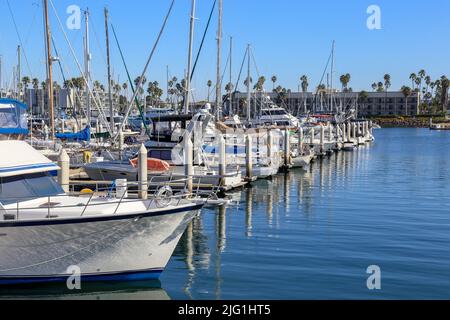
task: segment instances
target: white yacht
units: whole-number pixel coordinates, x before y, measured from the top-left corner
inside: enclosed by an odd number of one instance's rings
[[[50,174],[60,168],[23,141],[0,141],[0,148],[3,152],[0,161],[0,285],[28,283],[66,281],[76,270],[80,274],[82,281],[130,280],[157,279],[168,262],[177,243],[191,219],[199,212],[203,204],[194,204],[187,193],[174,194],[166,187],[166,194],[161,198],[161,193],[142,198],[134,197],[130,190],[117,188],[98,195],[94,193],[66,193]]]
[[[262,107],[260,111],[260,115],[253,123],[257,126],[274,126],[293,127],[297,128],[300,124],[299,120],[294,116],[281,107],[279,107],[272,102],[269,97],[266,97]]]

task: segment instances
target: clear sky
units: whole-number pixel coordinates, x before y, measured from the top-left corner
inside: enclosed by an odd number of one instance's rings
[[[234,39],[233,62],[233,82],[236,80],[247,42],[252,45],[259,74],[267,77],[266,89],[271,89],[270,76],[277,75],[279,85],[296,90],[301,74],[307,74],[312,88],[317,86],[329,55],[332,41],[336,40],[336,52],[335,83],[344,72],[353,75],[349,86],[356,90],[369,90],[373,82],[382,80],[384,73],[392,74],[392,89],[398,89],[404,84],[409,84],[409,74],[423,68],[434,78],[450,74],[450,18],[450,0],[417,1],[413,0],[329,0],[315,1],[293,0],[224,0],[223,31],[223,65],[228,57],[228,40],[231,35]],[[105,43],[103,13],[104,5],[109,8],[111,20],[115,27],[133,78],[141,73],[171,0],[53,0],[59,15],[64,24],[68,17],[66,10],[69,5],[77,5],[83,9],[89,7],[91,14],[91,49],[93,57],[93,77],[106,84]],[[147,74],[147,79],[156,80],[165,88],[166,68],[167,64],[171,74],[181,78],[187,63],[187,49],[191,0],[177,0],[166,29]],[[43,79],[45,75],[43,29],[41,0],[9,0],[15,17],[27,59],[23,58],[23,74]],[[0,54],[3,60],[3,82],[9,81],[12,74],[12,67],[16,62],[16,48],[19,42],[6,0],[0,0]],[[206,83],[208,79],[215,80],[217,16],[216,12],[211,25],[193,82],[193,88],[196,99],[202,99],[206,94]],[[78,71],[54,14],[50,8],[52,29],[68,76],[79,76]],[[198,48],[213,0],[197,0],[194,55]],[[127,78],[114,41],[111,35],[112,62],[115,79],[123,83]],[[381,30],[369,30],[365,24],[369,16],[365,11],[373,3],[381,8]],[[83,26],[81,30],[66,30],[81,62],[82,58]],[[56,68],[54,77],[61,79],[60,72]],[[257,78],[257,72],[253,66],[252,77]]]

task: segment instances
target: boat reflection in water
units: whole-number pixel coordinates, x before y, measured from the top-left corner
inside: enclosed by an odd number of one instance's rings
[[[97,282],[81,283],[81,290],[70,290],[66,288],[64,284],[44,284],[37,286],[26,286],[3,288],[0,291],[0,300],[19,300],[23,299],[30,300],[170,300],[169,296],[165,290],[161,288],[161,284],[159,280],[152,280],[148,281],[140,281],[111,283]]]
[[[317,229],[318,207],[324,207],[324,229],[327,239],[333,234],[333,217],[336,213],[325,204],[331,202],[335,206],[342,205],[333,196],[333,190],[349,183],[365,170],[364,166],[369,148],[360,148],[351,153],[336,153],[318,160],[306,169],[295,169],[276,175],[269,179],[257,180],[247,187],[227,195],[237,199],[235,205],[203,209],[202,214],[194,218],[181,239],[168,268],[168,272],[160,279],[173,299],[226,299],[230,297],[241,299],[252,296],[249,292],[250,288],[268,298],[272,297],[269,290],[263,289],[267,285],[269,270],[275,270],[285,263],[290,268],[302,269],[302,247],[292,245],[307,236],[301,234],[300,230]]]

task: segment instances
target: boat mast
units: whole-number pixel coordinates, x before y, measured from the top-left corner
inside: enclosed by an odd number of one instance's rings
[[[232,96],[232,89],[233,91],[232,84],[232,53],[233,43],[233,39],[230,35],[230,40],[229,59],[229,101],[229,112],[231,116],[233,115]]]
[[[21,63],[21,47],[22,46],[18,45],[17,50],[17,57],[18,61],[17,70],[18,91],[18,100],[21,100]]]
[[[53,59],[51,53],[51,35],[49,19],[48,12],[48,0],[44,0],[44,15],[45,23],[46,37],[47,61],[48,79],[47,88],[49,103],[50,130],[50,135],[53,140],[55,132],[54,121],[54,110],[53,87],[53,80],[52,67]]]
[[[192,0],[192,4],[190,20],[189,44],[188,49],[188,63],[185,82],[186,82],[185,89],[185,96],[184,103],[185,101],[184,112],[185,114],[189,113],[190,97],[190,79],[191,75],[192,53],[192,49],[194,33],[195,19],[195,5],[196,1]]]
[[[107,68],[108,88],[109,102],[110,122],[110,129],[112,134],[114,134],[115,125],[114,122],[114,113],[112,97],[111,82],[111,75],[110,54],[109,38],[108,17],[108,9],[105,7],[104,11],[105,21],[106,46],[107,60]]]
[[[250,82],[250,44],[248,44],[247,47],[247,57],[248,61],[247,72],[247,121],[249,125],[251,121],[250,109],[251,111],[251,101]]]
[[[331,69],[330,90],[330,98],[331,102],[330,103],[330,111],[333,112],[333,83],[334,65],[334,54],[335,42],[333,39],[332,46],[332,54]]]
[[[90,62],[91,58],[90,53],[89,27],[89,9],[86,9],[85,14],[85,29],[84,48],[85,52],[84,56],[85,60],[85,77],[88,84],[90,83]],[[90,85],[87,85],[85,91],[87,118],[88,126],[91,126],[91,117],[90,94],[89,89]]]
[[[221,112],[222,97],[221,90],[222,86],[221,71],[221,61],[222,39],[222,18],[223,14],[222,9],[222,0],[219,0],[218,5],[218,22],[217,45],[217,64],[216,69],[217,67],[216,74],[217,78],[216,83],[216,99],[215,103],[216,107],[216,120],[220,120]]]

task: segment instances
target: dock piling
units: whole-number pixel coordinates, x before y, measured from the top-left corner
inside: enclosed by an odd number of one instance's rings
[[[62,149],[59,155],[58,160],[58,167],[59,165],[60,169],[58,172],[58,182],[61,186],[64,191],[64,192],[68,193],[69,191],[70,169],[70,159],[65,149]]]
[[[122,130],[119,130],[119,154],[120,160],[123,160],[124,141],[124,135]]]
[[[325,133],[325,127],[323,126],[321,126],[320,137],[320,152],[322,155],[325,151],[324,143]]]
[[[193,175],[194,171],[193,166],[193,144],[190,138],[186,136],[184,138],[184,149],[183,147],[184,155],[184,171],[187,181],[187,191],[192,194],[193,188]]]
[[[223,186],[225,185],[224,177],[226,174],[226,143],[223,135],[219,133],[218,138],[218,142],[219,170],[219,175],[222,176],[220,180],[220,185]]]
[[[299,127],[298,132],[298,149],[297,151],[299,156],[301,156],[303,153],[303,128],[301,127]]]
[[[284,164],[287,169],[290,166],[291,162],[290,151],[291,153],[290,144],[290,134],[288,129],[285,129],[284,134]]]
[[[253,164],[252,159],[252,137],[249,133],[248,135],[247,133],[245,141],[246,143],[246,177],[250,182],[252,178],[252,173],[253,167],[252,169]]]
[[[143,143],[141,146],[139,150],[138,159],[138,168],[139,194],[139,198],[144,200],[148,198],[148,184],[147,177],[148,173],[147,156],[147,150]]]

